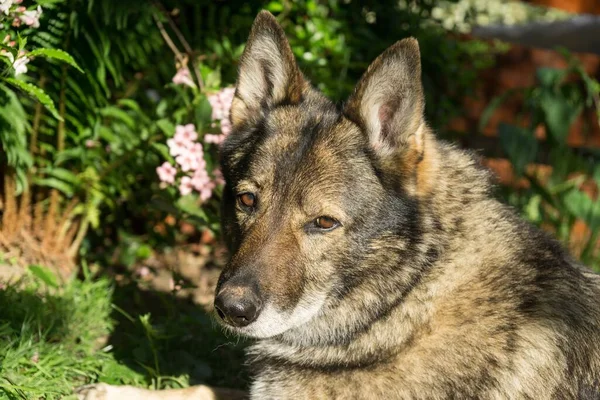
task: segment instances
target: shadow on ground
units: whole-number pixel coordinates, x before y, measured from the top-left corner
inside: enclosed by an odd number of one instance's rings
[[[214,319],[202,306],[195,304],[189,299],[158,291],[140,289],[135,283],[115,286],[113,297],[114,310],[112,316],[116,323],[107,343],[112,347],[112,354],[120,363],[146,376],[150,384],[153,377],[162,376],[159,387],[179,387],[176,382],[164,377],[176,377],[188,376],[190,385],[201,384],[233,388],[246,388],[248,383],[247,372],[243,364],[245,342],[240,338],[226,335]],[[149,315],[149,324],[144,323],[144,315]],[[111,376],[101,377],[100,380],[112,380]]]

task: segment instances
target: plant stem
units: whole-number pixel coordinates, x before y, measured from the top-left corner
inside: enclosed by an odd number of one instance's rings
[[[82,242],[86,235],[88,230],[89,225],[89,221],[87,217],[83,217],[78,229],[77,234],[71,245],[68,250],[68,256],[72,259],[76,257]]]
[[[156,1],[154,4],[163,14],[167,19],[169,25],[183,46],[186,52],[190,58],[193,68],[195,74],[201,91],[204,89],[204,83],[199,68],[193,55],[194,51],[193,50],[169,14],[160,1]]]
[[[26,178],[26,183],[21,196],[21,200],[19,208],[19,215],[18,220],[22,226],[29,228],[31,227],[32,217],[30,214],[31,196],[31,189],[30,191],[31,184],[32,172],[29,168]],[[29,152],[31,157],[35,159],[35,155],[37,151],[37,140],[44,108],[40,102],[38,102],[35,107],[35,111],[34,115],[30,141],[29,146]],[[39,81],[39,86],[43,91],[46,81],[45,75],[42,75]]]

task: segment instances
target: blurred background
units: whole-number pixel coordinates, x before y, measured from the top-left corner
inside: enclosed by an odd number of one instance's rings
[[[199,383],[242,388],[247,385],[247,372],[242,368],[244,341],[224,335],[209,316],[216,279],[227,257],[220,240],[218,213],[222,181],[217,162],[219,145],[231,130],[229,111],[238,62],[254,16],[263,8],[272,12],[283,26],[303,72],[320,89],[337,102],[343,102],[368,64],[389,45],[410,35],[420,40],[427,119],[439,136],[479,153],[498,178],[497,196],[512,205],[525,218],[557,236],[583,263],[600,271],[600,83],[600,3],[594,0],[426,0],[358,1],[354,0],[242,1],[165,0],[149,1],[85,0],[1,0],[0,5],[0,357],[0,399],[68,398],[76,386],[97,381],[155,388],[180,387]]]

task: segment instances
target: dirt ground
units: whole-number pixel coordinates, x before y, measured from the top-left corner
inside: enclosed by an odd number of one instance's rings
[[[188,245],[171,249],[163,253],[157,253],[145,260],[134,265],[129,276],[119,273],[114,274],[115,281],[119,284],[134,280],[140,289],[173,294],[180,299],[188,299],[208,312],[212,312],[214,293],[219,275],[227,260],[226,250],[220,244],[213,247],[199,245]]]

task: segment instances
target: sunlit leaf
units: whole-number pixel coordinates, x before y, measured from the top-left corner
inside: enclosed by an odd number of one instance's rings
[[[28,57],[43,57],[58,60],[66,63],[72,66],[82,73],[85,73],[81,68],[76,62],[71,55],[64,51],[59,49],[41,48],[32,51],[28,53]]]
[[[30,83],[25,82],[14,78],[5,78],[5,81],[18,88],[25,92],[37,100],[47,108],[57,120],[62,120],[55,107],[54,103],[50,97],[43,90],[36,86]]]
[[[558,143],[565,143],[567,137],[571,126],[577,117],[581,112],[583,108],[583,104],[570,102],[564,97],[550,93],[546,93],[540,100],[540,105],[544,114],[546,126],[549,133]]]
[[[45,267],[37,265],[30,265],[28,268],[31,273],[37,278],[39,279],[47,285],[56,288],[59,286],[57,276],[49,269]]]

